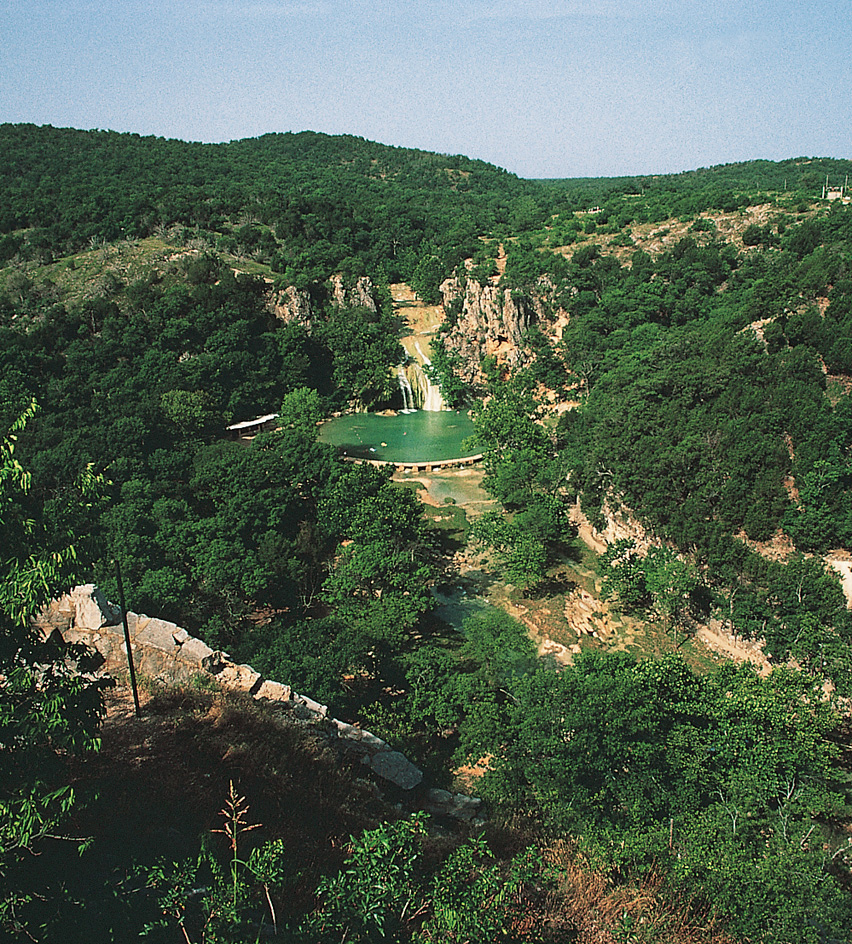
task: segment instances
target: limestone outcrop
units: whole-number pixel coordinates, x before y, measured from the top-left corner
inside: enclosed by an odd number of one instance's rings
[[[547,331],[557,323],[560,317],[568,317],[560,310],[554,313],[551,298],[554,286],[544,277],[533,290],[521,292],[490,283],[483,285],[473,279],[460,280],[454,277],[442,282],[441,290],[445,310],[457,312],[452,329],[445,335],[445,343],[448,350],[461,356],[460,374],[467,383],[479,382],[481,361],[485,357],[494,357],[499,365],[508,370],[524,365],[529,356],[524,345],[524,334],[535,323]]]
[[[309,292],[302,290],[298,290],[293,286],[289,286],[270,295],[269,307],[274,316],[286,324],[295,323],[307,327],[311,324],[313,317],[313,309]]]
[[[633,540],[638,553],[644,557],[652,547],[661,543],[649,529],[645,527],[628,506],[616,502],[608,494],[601,508],[601,516],[605,523],[603,530],[595,528],[577,500],[570,508],[569,519],[577,528],[580,538],[590,547],[599,553],[603,553],[609,545],[624,539]]]
[[[359,277],[352,285],[347,286],[342,275],[338,274],[331,277],[328,283],[331,291],[331,299],[334,306],[342,308],[362,307],[374,312],[378,311],[375,295],[375,288],[370,278],[366,276]]]
[[[343,276],[338,274],[331,277],[319,293],[322,301],[328,301],[333,307],[362,307],[374,312],[378,310],[374,286],[370,278],[366,276],[359,277],[352,285],[347,283]],[[269,310],[280,320],[286,324],[295,323],[309,328],[317,314],[317,302],[307,290],[299,290],[294,285],[272,292],[269,298]]]
[[[423,780],[422,771],[382,739],[368,731],[329,716],[327,707],[277,681],[267,679],[249,665],[234,663],[226,653],[214,650],[172,622],[128,612],[127,621],[137,676],[169,685],[183,684],[205,677],[224,688],[246,692],[256,699],[266,701],[286,712],[294,721],[321,726],[331,740],[345,753],[356,756],[366,768],[405,791],[413,791]],[[127,669],[127,654],[120,608],[109,603],[98,587],[89,584],[78,587],[46,607],[35,624],[46,635],[58,633],[66,643],[84,643],[98,652],[102,660],[100,671],[123,674]],[[426,792],[424,806],[432,811],[466,821],[476,819],[481,811],[481,799],[431,790]]]

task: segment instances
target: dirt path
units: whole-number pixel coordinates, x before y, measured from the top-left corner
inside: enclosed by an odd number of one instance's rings
[[[769,660],[758,645],[744,641],[740,642],[726,633],[720,633],[707,626],[703,626],[695,632],[695,638],[699,639],[712,651],[738,662],[748,661],[755,665],[761,675],[768,675],[771,670],[772,666]]]
[[[847,551],[831,553],[824,559],[828,565],[839,574],[843,590],[847,600],[847,608],[852,609],[852,561]]]

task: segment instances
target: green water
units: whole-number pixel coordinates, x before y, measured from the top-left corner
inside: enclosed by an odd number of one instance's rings
[[[465,411],[420,411],[390,415],[368,414],[351,414],[333,419],[320,428],[320,440],[338,447],[341,451],[350,456],[400,463],[434,462],[466,457],[474,452],[462,442],[473,433],[473,423]]]

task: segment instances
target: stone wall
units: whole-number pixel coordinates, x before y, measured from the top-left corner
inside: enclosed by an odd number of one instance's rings
[[[166,685],[181,685],[206,676],[224,688],[241,691],[291,714],[294,721],[321,725],[346,753],[357,756],[362,764],[380,777],[408,792],[419,786],[423,779],[422,771],[382,739],[358,727],[328,716],[328,707],[294,691],[289,685],[265,678],[249,665],[234,663],[226,653],[214,650],[172,622],[128,612],[127,619],[136,676]],[[66,643],[81,642],[94,648],[103,659],[101,670],[107,673],[122,673],[128,671],[127,655],[120,609],[108,601],[97,587],[90,584],[77,587],[68,594],[50,604],[38,619],[37,626],[46,634],[60,633]],[[480,799],[426,788],[419,797],[422,808],[466,821],[475,820],[481,813]]]

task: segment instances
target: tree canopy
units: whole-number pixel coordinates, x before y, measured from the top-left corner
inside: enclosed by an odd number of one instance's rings
[[[269,928],[291,940],[561,939],[581,925],[531,920],[548,906],[559,848],[621,889],[654,878],[667,902],[680,902],[695,934],[727,932],[767,944],[849,940],[848,732],[836,710],[852,692],[852,615],[826,555],[852,544],[852,210],[817,199],[825,175],[847,174],[850,162],[821,159],[741,164],[631,180],[525,181],[482,162],[305,131],[210,146],[106,132],[0,125],[0,424],[0,519],[0,872],[5,884],[0,923],[17,935],[42,934],[89,941],[85,912],[109,901],[92,941],[110,921],[161,940],[255,940]],[[410,750],[441,786],[458,790],[461,775],[487,798],[492,825],[467,842],[440,836],[420,817],[375,825],[336,855],[342,871],[295,873],[279,839],[243,841],[247,801],[233,785],[224,801],[229,860],[194,836],[191,859],[148,863],[75,900],[31,884],[22,864],[75,809],[68,760],[97,747],[103,683],[81,673],[86,653],[42,638],[30,621],[44,602],[80,577],[115,595],[114,560],[121,565],[133,609],[171,618],[209,642]],[[332,412],[391,407],[403,349],[389,283],[406,280],[426,305],[442,303],[441,284],[451,274],[469,293],[447,304],[430,371],[453,406],[471,405],[486,488],[500,504],[469,522],[461,509],[428,512],[386,469],[346,463],[318,439],[318,424]],[[578,553],[570,518],[579,507],[595,527],[622,511],[648,539],[614,541],[587,578],[608,604],[665,630],[668,651],[710,615],[733,634],[759,641],[776,668],[766,678],[735,664],[690,669],[684,660],[586,651],[591,639],[569,640],[572,665],[539,658],[526,627],[491,607],[454,626],[435,615],[436,582],[462,580],[454,553],[466,540],[487,546],[504,593],[531,606],[551,592]],[[517,334],[507,330],[497,301],[484,338],[474,336],[465,300],[479,285],[525,312]],[[227,427],[276,412],[277,428],[235,443]],[[642,927],[625,907],[617,937],[638,941]],[[557,869],[561,900],[573,880]]]

